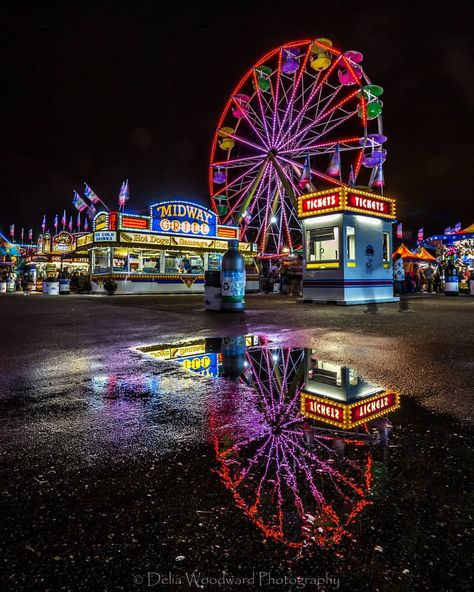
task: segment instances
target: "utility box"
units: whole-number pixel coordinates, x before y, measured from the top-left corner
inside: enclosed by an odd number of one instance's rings
[[[393,294],[392,245],[392,225],[396,220],[394,199],[355,188],[339,187],[332,190],[326,190],[300,196],[298,200],[298,212],[303,228],[304,263],[303,278],[303,302],[350,305],[399,301]]]

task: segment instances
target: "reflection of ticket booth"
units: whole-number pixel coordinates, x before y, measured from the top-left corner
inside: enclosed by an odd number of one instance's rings
[[[392,224],[395,220],[395,200],[365,191],[343,187],[332,190],[327,190],[301,196],[298,202],[298,212],[303,224],[304,238],[304,257],[303,302],[332,303],[346,305],[399,301],[398,297],[393,297],[392,252]]]
[[[305,380],[303,389],[301,393],[301,412],[306,417],[344,429],[349,429],[383,416],[399,407],[399,394],[394,390],[385,391],[382,387],[370,383],[361,378],[353,369],[336,365],[318,360],[314,354],[314,350],[306,349],[305,354]]]

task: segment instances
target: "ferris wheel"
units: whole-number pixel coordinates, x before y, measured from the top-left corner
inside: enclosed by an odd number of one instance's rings
[[[302,244],[301,226],[297,216],[297,199],[299,195],[334,186],[362,186],[384,188],[383,166],[386,157],[381,115],[383,87],[371,83],[364,70],[362,53],[355,51],[342,51],[335,48],[328,38],[288,43],[267,53],[244,75],[230,96],[218,121],[212,144],[209,171],[209,183],[212,205],[222,224],[234,224],[240,227],[241,239],[257,243],[259,252],[274,254],[298,249]]]

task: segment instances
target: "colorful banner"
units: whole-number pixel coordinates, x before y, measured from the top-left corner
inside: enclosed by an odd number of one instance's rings
[[[74,190],[73,194],[73,198],[72,202],[75,208],[81,212],[87,209],[87,204],[78,193]]]
[[[397,226],[396,229],[396,235],[397,239],[403,239],[403,229],[401,221]]]
[[[95,204],[99,203],[100,199],[95,192],[86,184],[88,183],[84,183],[85,187],[84,192],[85,197],[87,197],[91,202]]]
[[[422,240],[423,242],[424,233],[424,229],[423,227],[418,230],[417,240],[421,242]]]

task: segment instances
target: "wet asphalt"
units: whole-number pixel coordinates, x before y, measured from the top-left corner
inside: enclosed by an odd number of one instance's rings
[[[297,304],[290,298],[277,295],[248,296],[246,314],[206,313],[200,296],[111,297],[20,295],[0,295],[0,323],[2,334],[0,387],[2,476],[2,590],[255,590],[467,590],[472,588],[470,546],[472,530],[472,403],[474,388],[474,298],[435,296],[409,299],[400,304],[345,308]],[[351,525],[351,535],[335,546],[294,548],[272,538],[243,512],[220,476],[209,412],[231,387],[223,380],[201,379],[174,365],[148,359],[130,348],[204,337],[246,334],[266,335],[276,345],[314,348],[322,360],[352,367],[364,378],[402,393],[402,407],[391,415],[393,430],[390,448],[377,460],[380,473],[369,504]],[[213,583],[224,571],[228,580]]]

